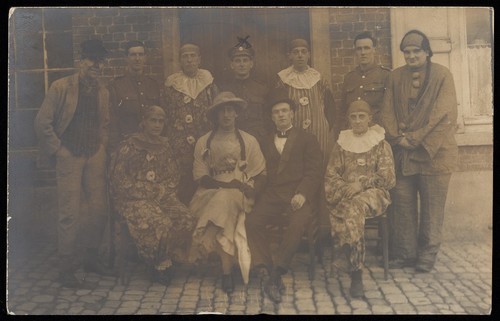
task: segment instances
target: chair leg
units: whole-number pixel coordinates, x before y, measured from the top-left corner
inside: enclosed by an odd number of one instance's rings
[[[379,225],[381,228],[383,251],[384,271],[384,276],[385,280],[388,280],[388,264],[389,258],[388,260],[389,255],[388,250],[389,245],[388,238],[388,225],[387,218],[388,217],[384,216],[380,218],[380,220],[381,224]]]
[[[309,280],[313,280],[314,278],[315,270],[316,252],[315,243],[316,245],[315,225],[311,223],[309,227],[308,228],[308,234],[307,238],[308,240],[309,256],[310,260],[309,269]]]

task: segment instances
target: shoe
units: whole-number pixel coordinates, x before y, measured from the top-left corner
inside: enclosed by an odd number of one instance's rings
[[[278,277],[277,281],[277,285],[280,293],[282,295],[284,295],[286,291],[286,287],[281,277]]]
[[[83,267],[85,272],[88,273],[94,273],[99,274],[105,276],[115,276],[115,275],[114,271],[101,263],[97,260],[90,261],[88,260],[84,262]]]
[[[59,276],[57,281],[64,287],[71,288],[78,288],[82,287],[82,283],[75,277],[74,273],[70,272],[60,272]]]
[[[351,274],[351,281],[350,294],[352,298],[360,298],[364,297],[364,290],[362,280],[362,270],[360,269],[361,270],[352,271]]]
[[[153,282],[156,282],[164,285],[167,286],[170,284],[172,278],[172,274],[170,269],[166,269],[164,270],[154,270],[153,275]]]
[[[233,292],[234,290],[234,282],[233,275],[231,274],[223,274],[222,277],[222,285],[221,285],[224,292],[228,293],[228,294]]]
[[[389,269],[400,269],[406,267],[414,267],[415,265],[415,260],[409,259],[394,259],[389,261]]]
[[[275,303],[280,303],[281,301],[281,295],[280,290],[278,285],[270,279],[266,284],[264,290],[267,296]]]
[[[431,271],[433,267],[432,266],[424,265],[426,264],[417,263],[415,266],[415,271],[421,273],[427,273],[431,272]]]

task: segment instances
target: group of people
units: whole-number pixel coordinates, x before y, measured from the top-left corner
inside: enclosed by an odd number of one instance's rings
[[[98,250],[108,215],[108,205],[125,220],[140,256],[151,268],[154,280],[166,284],[172,279],[172,265],[179,263],[201,263],[215,253],[220,257],[222,272],[221,288],[229,294],[235,287],[233,268],[236,263],[246,284],[252,271],[265,279],[264,292],[275,302],[280,302],[284,287],[281,276],[287,272],[308,225],[315,214],[333,241],[335,265],[343,259],[351,276],[351,297],[363,297],[362,268],[365,250],[364,221],[388,212],[391,224],[391,267],[413,266],[421,272],[432,270],[439,247],[447,189],[457,152],[454,136],[457,107],[452,75],[445,67],[431,62],[432,51],[427,37],[418,30],[411,30],[402,39],[400,47],[407,64],[392,71],[375,63],[376,39],[364,31],[353,40],[359,66],[345,76],[341,107],[336,108],[329,84],[309,63],[311,46],[303,38],[291,41],[288,54],[291,65],[277,74],[276,85],[270,89],[251,77],[255,52],[246,37],[228,51],[234,80],[216,85],[210,71],[202,69],[200,47],[184,43],[179,52],[181,70],[167,77],[164,88],[145,74],[146,48],[142,42],[130,41],[125,49],[128,66],[125,74],[104,85],[99,76],[108,52],[98,39],[82,42],[78,73],[55,81],[50,87],[34,123],[43,156],[55,158],[59,212],[58,228],[59,280],[66,287],[79,287],[81,282],[74,275],[82,256],[77,253],[81,197],[88,201],[87,224],[82,227],[83,265],[85,271],[109,275],[113,272],[99,261]],[[285,227],[274,252],[269,224],[279,224]]]

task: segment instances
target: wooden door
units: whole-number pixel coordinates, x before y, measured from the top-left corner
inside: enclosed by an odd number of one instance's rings
[[[276,73],[290,65],[286,55],[288,43],[293,39],[299,37],[310,41],[309,18],[308,8],[281,8],[277,9],[269,8],[192,8],[179,10],[179,21],[180,43],[193,43],[200,46],[202,58],[201,68],[210,70],[217,82],[230,79],[232,75],[230,70],[228,53],[229,49],[237,44],[237,37],[244,37],[249,36],[248,40],[252,45],[256,53],[253,74],[256,79],[268,84],[273,84],[277,78]]]

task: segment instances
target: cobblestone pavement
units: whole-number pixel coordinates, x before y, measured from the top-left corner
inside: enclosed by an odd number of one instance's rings
[[[492,291],[492,247],[489,243],[443,243],[434,271],[427,273],[415,273],[413,268],[395,269],[390,271],[388,280],[384,280],[383,270],[376,262],[376,258],[368,252],[363,276],[366,299],[349,299],[350,278],[345,274],[330,273],[330,252],[325,251],[323,264],[316,264],[314,281],[309,281],[307,273],[308,254],[300,251],[293,260],[292,271],[282,278],[286,286],[286,293],[281,304],[274,304],[262,294],[258,278],[252,278],[246,288],[238,278],[235,292],[228,296],[221,290],[218,266],[214,265],[201,271],[185,268],[177,270],[175,278],[168,287],[149,281],[144,265],[130,262],[130,283],[122,286],[117,278],[86,274],[81,269],[76,273],[85,283],[85,289],[63,289],[57,281],[55,245],[49,244],[40,249],[34,249],[25,258],[9,259],[7,305],[9,313],[18,315],[73,314],[78,315],[161,314],[197,314],[203,312],[219,312],[225,314],[387,314],[490,314]]]

